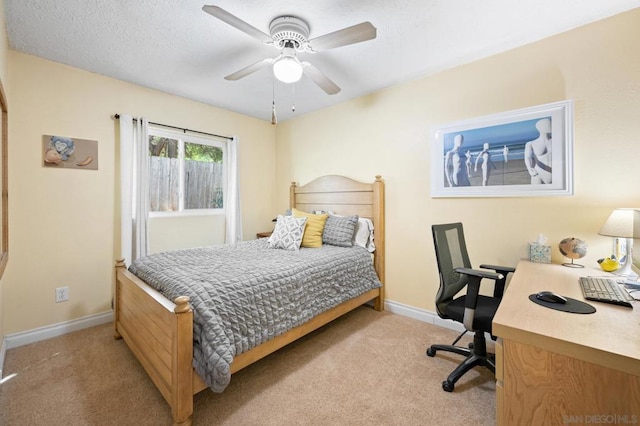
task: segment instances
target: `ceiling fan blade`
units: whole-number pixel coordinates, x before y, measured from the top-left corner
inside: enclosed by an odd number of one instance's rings
[[[314,66],[308,62],[302,62],[303,69],[303,73],[313,80],[318,86],[328,94],[331,95],[338,93],[341,89],[318,69]]]
[[[312,51],[320,51],[344,46],[369,40],[377,38],[377,29],[369,22],[364,22],[359,24],[340,30],[309,40],[308,44]]]
[[[243,32],[260,41],[266,44],[273,44],[273,40],[272,37],[259,30],[246,22],[217,6],[205,5],[202,10]]]
[[[268,66],[274,63],[275,60],[271,58],[267,58],[252,64],[224,77],[227,80],[234,81],[242,78],[247,76]]]

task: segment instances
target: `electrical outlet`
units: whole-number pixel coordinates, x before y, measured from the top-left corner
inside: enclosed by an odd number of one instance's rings
[[[65,302],[63,301],[68,301],[69,297],[69,290],[68,286],[63,286],[65,287],[60,287],[55,289],[55,290],[56,303]]]

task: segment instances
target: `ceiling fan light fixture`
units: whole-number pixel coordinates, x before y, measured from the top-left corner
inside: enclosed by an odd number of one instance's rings
[[[273,72],[276,78],[281,81],[285,83],[293,83],[299,81],[302,75],[303,71],[302,65],[294,57],[290,56],[283,56],[276,61],[273,66]]]
[[[296,52],[303,52],[314,53],[375,39],[377,35],[377,30],[371,23],[367,21],[310,39],[309,25],[302,19],[289,15],[279,16],[272,20],[269,27],[269,35],[221,8],[217,6],[205,5],[202,9],[207,13],[229,25],[241,31],[264,44],[281,49],[280,57],[276,58],[266,58],[224,77],[227,80],[237,80],[271,65],[275,77],[280,81],[286,83],[293,83],[299,81],[303,73],[326,93],[332,95],[340,92],[340,88],[317,68],[309,62],[300,62],[296,56]]]

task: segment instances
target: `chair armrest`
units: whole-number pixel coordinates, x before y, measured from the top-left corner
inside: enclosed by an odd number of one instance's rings
[[[460,267],[455,269],[456,272],[461,273],[468,276],[473,276],[481,278],[487,278],[495,280],[503,279],[503,274],[468,268]]]
[[[501,266],[484,264],[480,265],[480,268],[493,270],[499,273],[505,274],[515,272],[516,268],[515,267]]]
[[[477,305],[478,298],[481,281],[484,277],[495,281],[498,283],[505,280],[505,276],[501,274],[492,272],[460,267],[455,269],[456,272],[466,275],[468,278],[467,290],[465,300],[465,308],[463,322],[466,330],[475,331],[473,327],[475,312]]]
[[[483,264],[484,265],[480,265],[481,268],[493,270],[500,274],[504,274],[504,277],[496,282],[494,289],[494,297],[501,299],[503,295],[506,283],[506,276],[510,273],[515,272],[516,268],[512,267]]]

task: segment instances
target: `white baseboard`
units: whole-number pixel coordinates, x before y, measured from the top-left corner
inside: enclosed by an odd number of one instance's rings
[[[103,313],[91,315],[81,318],[34,329],[28,331],[16,333],[5,336],[0,355],[0,368],[3,364],[4,356],[4,351],[13,348],[36,342],[94,326],[104,324],[113,321],[113,312],[109,311]]]
[[[450,320],[445,320],[441,318],[434,312],[414,307],[390,300],[385,300],[385,309],[393,313],[416,319],[424,322],[451,329],[461,332],[464,331],[464,326],[457,322]]]
[[[461,333],[466,330],[462,324],[452,320],[448,320],[440,318],[437,313],[403,304],[401,303],[389,300],[385,300],[385,309],[393,313],[409,317],[415,319],[438,326],[450,329]],[[485,333],[485,337],[487,340],[491,339],[491,335],[489,333]],[[474,332],[470,332],[472,336]]]

